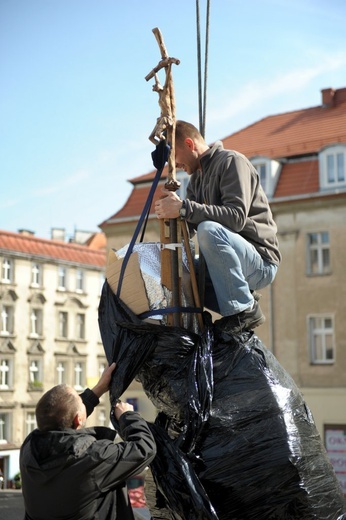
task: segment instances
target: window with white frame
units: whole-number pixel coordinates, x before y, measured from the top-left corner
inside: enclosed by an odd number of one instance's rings
[[[258,173],[260,178],[260,182],[264,191],[267,192],[268,177],[267,170],[267,164],[263,162],[258,162],[260,163],[256,164],[256,169]]]
[[[74,361],[74,367],[73,365],[74,375],[74,387],[77,391],[82,390],[85,388],[85,363],[81,361]]]
[[[0,412],[0,441],[5,442],[9,442],[11,441],[10,430],[10,423],[11,417],[9,413]]]
[[[65,311],[60,311],[58,315],[58,336],[61,338],[68,338],[68,313]]]
[[[67,370],[67,363],[64,361],[57,361],[56,368],[57,377],[56,378],[57,384],[66,384],[67,382],[67,378],[66,374]]]
[[[67,289],[67,268],[64,266],[59,266],[58,269],[58,290],[62,291],[66,291]]]
[[[332,315],[321,315],[319,316],[311,316],[308,321],[309,325],[309,334],[310,346],[311,364],[333,364],[335,361],[335,350],[334,327],[334,320]]]
[[[322,189],[345,187],[346,185],[346,144],[339,145],[339,144],[327,148],[321,151],[319,155],[320,177],[320,184]]]
[[[84,285],[84,271],[81,269],[77,269],[76,272],[76,292],[80,293],[84,292],[85,288]]]
[[[85,315],[81,313],[77,313],[76,316],[76,339],[79,339],[84,340],[85,338]]]
[[[14,333],[14,306],[5,303],[1,305],[0,320],[1,318],[1,329],[0,331],[1,335],[13,335]]]
[[[31,309],[30,318],[30,336],[33,337],[39,337],[43,335],[43,310],[41,309],[33,308]]]
[[[26,435],[29,435],[37,426],[35,414],[34,412],[27,412],[26,415]]]
[[[31,286],[34,287],[41,287],[42,285],[42,272],[43,268],[41,264],[37,263],[33,263],[31,269]]]
[[[4,283],[13,283],[14,279],[14,262],[12,259],[5,257],[2,258],[1,267],[1,282]]]
[[[11,358],[1,357],[0,355],[0,390],[8,390],[12,387],[13,381],[13,363]]]
[[[330,273],[330,248],[329,233],[325,231],[321,231],[307,234],[307,270],[308,274],[313,275],[318,275]]]
[[[29,382],[31,386],[36,387],[41,387],[42,385],[42,360],[37,358],[38,359],[30,359],[29,362]]]
[[[275,188],[280,174],[281,164],[276,160],[261,156],[251,157],[251,163],[256,169],[258,173],[260,179],[260,183],[264,192],[265,192],[268,197],[272,197],[274,194]]]

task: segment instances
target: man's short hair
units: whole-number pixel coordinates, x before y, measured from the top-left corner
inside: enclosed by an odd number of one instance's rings
[[[192,124],[182,120],[177,120],[176,123],[175,132],[175,136],[176,142],[181,143],[185,140],[184,139],[188,137],[194,140],[200,141],[200,140],[204,138],[202,137],[198,129],[193,125]]]
[[[38,429],[43,431],[54,430],[61,430],[73,427],[73,421],[80,407],[80,403],[78,402],[77,395],[73,392],[71,387],[65,384],[60,384],[47,391],[40,399],[37,404],[35,412]]]

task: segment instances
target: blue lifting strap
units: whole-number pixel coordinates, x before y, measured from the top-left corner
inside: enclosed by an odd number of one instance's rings
[[[168,146],[165,140],[161,140],[152,154],[153,163],[157,171],[146,202],[139,220],[136,227],[135,231],[125,255],[120,272],[117,293],[119,299],[120,295],[125,271],[126,267],[144,220],[148,218],[153,197],[169,154],[170,150],[169,144]]]

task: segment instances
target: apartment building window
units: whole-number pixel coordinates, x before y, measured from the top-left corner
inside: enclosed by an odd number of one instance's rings
[[[42,360],[40,359],[30,359],[29,362],[29,385],[31,390],[41,390],[43,386],[42,381],[43,381],[42,364]]]
[[[76,339],[84,340],[85,338],[85,315],[80,313],[77,313],[76,316]]]
[[[14,333],[14,307],[5,303],[1,305],[1,332],[0,330],[1,335],[5,336],[6,335],[13,335]]]
[[[84,389],[85,385],[85,363],[80,361],[75,361],[74,364],[74,387],[77,391],[82,390]]]
[[[0,357],[0,390],[8,390],[12,387],[13,375],[13,366],[12,359]]]
[[[272,197],[274,193],[278,178],[280,173],[281,165],[279,162],[274,160],[267,157],[260,156],[256,156],[251,158],[251,163],[256,169],[258,173],[260,179],[260,183],[264,192],[265,192],[268,197]]]
[[[41,337],[43,334],[43,313],[42,309],[33,308],[32,310],[31,308],[30,321],[30,336],[33,337]]]
[[[9,258],[4,257],[2,258],[1,271],[1,282],[4,283],[13,283],[14,279],[14,264],[13,260]]]
[[[333,316],[311,316],[309,319],[309,333],[311,357],[311,364],[332,364],[335,360],[335,356],[334,323]]]
[[[327,154],[327,169],[328,183],[333,184],[344,183],[345,179],[345,153],[334,153],[332,154]]]
[[[64,311],[60,311],[58,315],[58,325],[59,329],[58,332],[58,336],[61,338],[67,338],[68,336],[68,313]]]
[[[320,180],[321,188],[334,188],[346,185],[346,145],[336,145],[327,148],[322,151],[319,156],[320,174]]]
[[[307,246],[308,250],[307,259],[307,270],[308,274],[313,275],[317,275],[330,273],[330,251],[329,232],[317,232],[315,233],[309,233],[307,236]]]
[[[10,420],[11,418],[9,413],[4,413],[0,412],[0,442],[10,442],[11,439],[10,434]]]
[[[84,271],[80,269],[77,269],[76,274],[76,292],[80,293],[84,292],[85,289],[84,284],[85,286],[84,275]]]
[[[33,263],[32,265],[31,272],[31,286],[34,287],[41,287],[42,285],[42,275],[43,267],[41,264],[37,263]]]
[[[67,289],[67,268],[63,266],[59,266],[58,269],[58,290],[62,291],[66,291]]]
[[[56,380],[57,384],[71,384],[78,391],[83,390],[86,386],[86,369],[85,356],[79,352],[76,345],[71,342],[68,346],[64,354],[61,353],[57,354],[56,363]]]
[[[37,426],[35,414],[34,412],[27,412],[26,417],[26,435],[29,435]]]
[[[58,361],[57,364],[56,368],[57,376],[56,381],[57,379],[57,384],[66,384],[67,380],[66,375],[66,362],[62,361]]]
[[[256,169],[258,173],[260,178],[260,182],[264,191],[267,192],[267,187],[268,181],[267,177],[268,177],[267,171],[267,167],[266,163],[259,163],[257,164],[256,165]]]

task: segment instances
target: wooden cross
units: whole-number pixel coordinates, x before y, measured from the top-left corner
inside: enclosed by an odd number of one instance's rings
[[[157,27],[153,31],[161,52],[161,60],[145,78],[147,82],[154,77],[153,91],[157,92],[159,96],[160,115],[152,132],[149,137],[150,141],[156,145],[164,138],[170,146],[170,151],[168,159],[168,173],[165,188],[172,191],[176,191],[180,187],[180,183],[176,179],[175,152],[175,137],[176,111],[172,70],[172,64],[179,65],[180,60],[168,56],[161,32]],[[184,239],[190,270],[192,286],[196,304],[199,306],[198,288],[196,283],[193,262],[189,245],[189,241],[186,223],[176,218],[174,219],[160,219],[161,265],[161,283],[172,293],[172,298],[168,305],[172,307],[181,307],[182,281],[182,233]],[[175,312],[168,315],[167,320],[167,325],[182,326],[181,312]],[[164,86],[159,82],[158,72],[164,68],[166,76]],[[203,326],[202,317],[198,314],[198,319],[201,329]]]
[[[174,88],[172,72],[171,68],[173,63],[179,66],[180,60],[168,56],[161,32],[158,28],[154,28],[153,32],[160,48],[161,55],[161,59],[157,66],[145,77],[146,82],[155,77],[155,83],[153,86],[153,91],[157,92],[159,96],[159,105],[161,113],[153,130],[149,138],[156,146],[160,140],[165,139],[169,144],[171,149],[168,160],[168,172],[166,188],[176,192],[180,185],[176,180],[175,155],[175,126],[176,118]],[[164,85],[162,87],[157,74],[164,67],[166,76]]]

